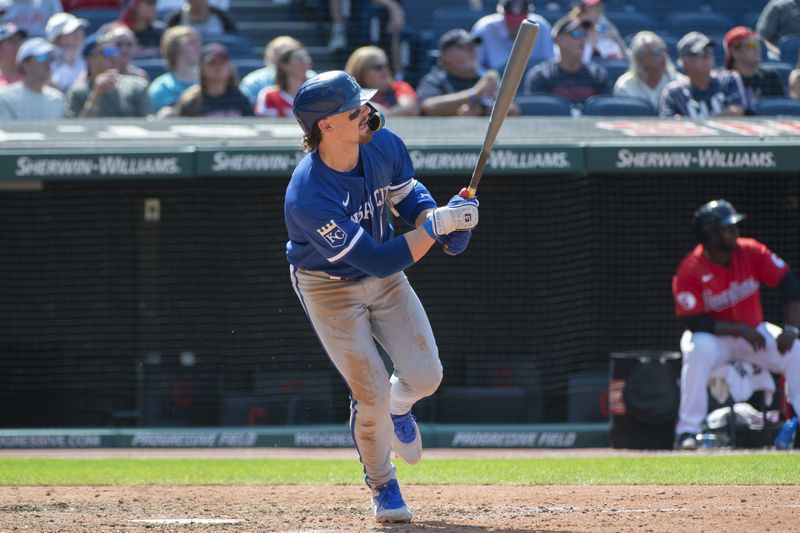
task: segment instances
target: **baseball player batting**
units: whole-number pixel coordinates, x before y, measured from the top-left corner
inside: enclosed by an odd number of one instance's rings
[[[698,244],[680,263],[672,282],[676,315],[687,326],[680,343],[683,355],[679,420],[676,427],[676,449],[693,450],[697,448],[696,436],[707,413],[708,403],[707,386],[710,374],[715,368],[732,360],[748,361],[773,372],[785,374],[788,385],[788,398],[795,410],[800,409],[800,343],[796,342],[800,329],[800,282],[784,261],[763,244],[753,239],[740,237],[737,224],[746,217],[725,200],[715,200],[703,205],[695,212],[693,224]],[[783,328],[764,321],[760,295],[760,284],[779,288],[785,304]]]
[[[325,351],[350,388],[351,407],[350,427],[372,496],[373,511],[377,522],[409,522],[412,516],[401,495],[390,456],[392,452],[411,465],[419,462],[422,452],[421,434],[411,410],[415,402],[434,393],[442,379],[442,367],[429,321],[403,270],[422,258],[436,242],[446,245],[450,254],[463,253],[478,222],[478,200],[454,196],[447,205],[439,208],[424,185],[415,179],[413,166],[403,140],[383,126],[383,118],[369,102],[377,91],[362,89],[353,77],[342,71],[328,71],[305,82],[294,96],[293,112],[304,133],[303,146],[307,154],[298,164],[287,187],[284,208],[288,233],[287,254],[293,287]],[[396,238],[387,219],[388,210],[416,229]],[[374,340],[378,340],[393,362],[394,372],[389,376]]]

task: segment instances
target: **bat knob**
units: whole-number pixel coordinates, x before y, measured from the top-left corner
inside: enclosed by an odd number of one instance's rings
[[[475,196],[474,191],[469,191],[471,190],[465,187],[459,191],[458,196],[462,196],[460,197],[467,199],[476,197]]]

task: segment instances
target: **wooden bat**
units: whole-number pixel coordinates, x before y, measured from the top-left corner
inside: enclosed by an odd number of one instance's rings
[[[474,198],[491,150],[515,96],[539,30],[539,25],[529,20],[525,20],[521,25],[516,36],[492,109],[489,123],[481,151],[466,192],[468,198]]]

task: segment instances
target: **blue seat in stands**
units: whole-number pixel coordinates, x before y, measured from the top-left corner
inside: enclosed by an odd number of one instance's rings
[[[120,10],[111,8],[83,8],[72,11],[73,15],[81,19],[86,19],[89,23],[85,31],[87,36],[95,32],[103,25],[118,19],[120,15]]]
[[[607,70],[609,89],[612,89],[615,83],[620,76],[628,70],[629,64],[627,60],[605,60],[598,63]]]
[[[254,57],[252,41],[246,36],[235,34],[215,34],[203,36],[204,43],[220,43],[226,47],[228,54],[231,58],[238,57]]]
[[[649,14],[640,12],[607,12],[606,17],[618,28],[620,35],[624,36],[637,33],[644,30],[656,31],[660,29],[662,25],[656,18]]]
[[[785,93],[788,94],[788,83],[790,74],[794,67],[793,65],[785,62],[762,61],[761,65],[762,67],[775,70],[779,75],[781,79]]]
[[[151,81],[167,71],[167,69],[162,58],[145,58],[141,59],[137,59],[133,60],[133,64],[144,70],[148,75]]]
[[[568,100],[548,94],[534,94],[516,97],[515,101],[520,107],[522,115],[526,115],[533,116],[537,115],[542,116],[570,116],[572,112],[572,105]]]
[[[779,41],[778,44],[780,51],[781,61],[794,64],[798,61],[798,50],[800,50],[800,34],[791,34],[783,36]]]
[[[264,67],[263,59],[261,59],[250,57],[234,57],[230,60],[237,69],[239,79],[243,78],[250,73]]]
[[[621,96],[603,95],[596,95],[589,98],[585,101],[583,111],[584,115],[593,116],[656,116],[657,113],[650,103],[641,99]]]
[[[471,31],[472,27],[479,18],[491,13],[483,10],[472,10],[461,7],[444,7],[436,10],[430,22],[430,29],[433,35],[433,42],[438,44],[438,40],[443,34],[452,29],[457,28],[462,28]]]
[[[717,34],[723,35],[735,25],[729,16],[712,12],[693,11],[695,12],[673,12],[666,16],[665,29],[670,33],[677,36],[682,36],[691,31],[697,31],[705,34],[709,36]]]
[[[754,102],[754,110],[757,115],[770,116],[783,115],[800,116],[800,100],[796,100],[788,97],[765,97],[759,99]]]

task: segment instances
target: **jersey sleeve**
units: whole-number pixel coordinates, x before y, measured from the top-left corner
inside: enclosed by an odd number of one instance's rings
[[[678,269],[672,281],[672,285],[673,297],[675,305],[675,313],[677,317],[688,317],[702,314],[706,311],[704,305],[702,294],[702,284],[699,278],[693,271],[689,265],[683,263]]]
[[[758,281],[770,287],[776,287],[783,279],[790,269],[789,265],[782,259],[765,245],[756,241],[750,241],[743,245],[748,251],[749,262],[755,271]]]
[[[372,239],[361,226],[348,217],[343,211],[337,212],[335,208],[327,209],[321,209],[317,206],[304,206],[296,206],[292,211],[292,216],[297,226],[313,247],[326,259],[331,263],[336,263],[347,257],[360,240],[365,238]]]

